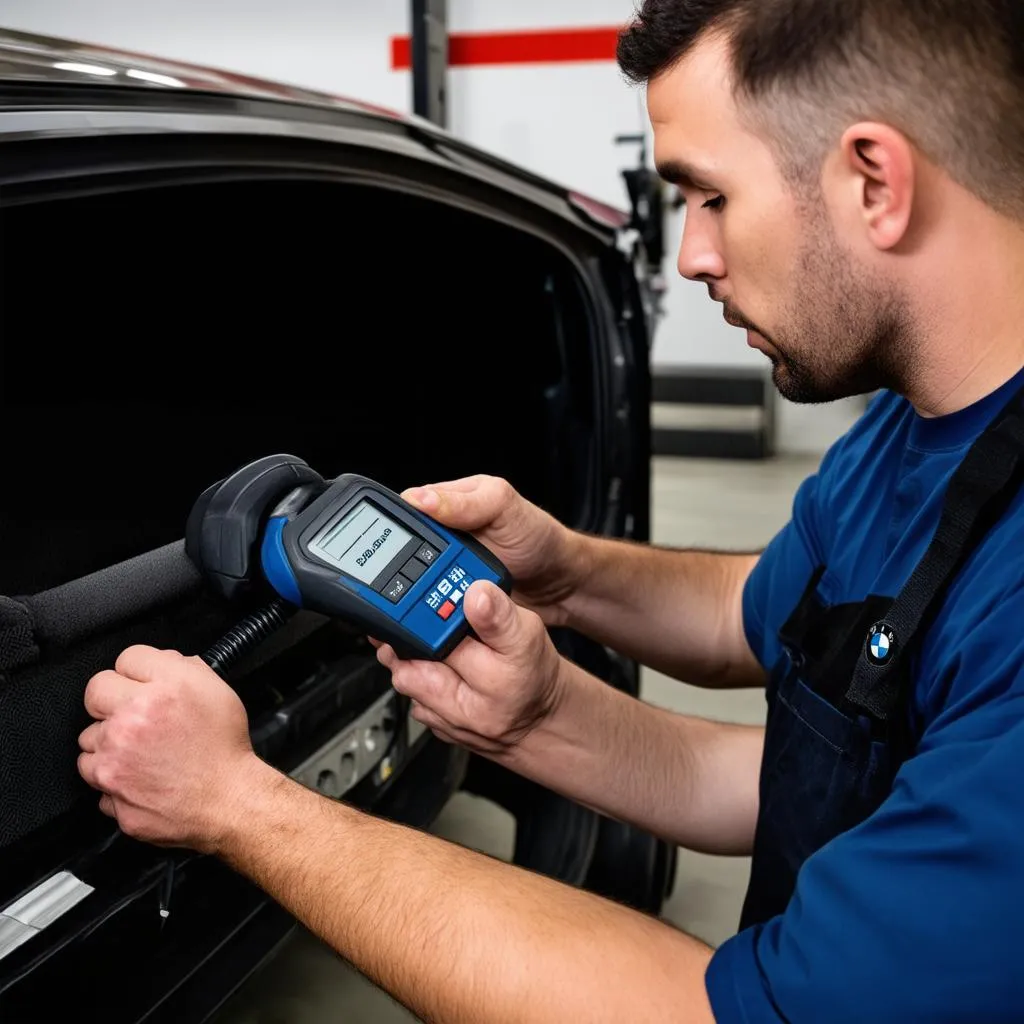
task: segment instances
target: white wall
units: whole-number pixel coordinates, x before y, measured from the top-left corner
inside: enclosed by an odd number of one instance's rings
[[[0,22],[4,27],[59,36],[233,70],[280,81],[371,100],[401,111],[410,107],[406,76],[389,71],[388,37],[408,31],[408,0],[374,0],[370,3],[341,0],[1,0]]]
[[[642,90],[626,86],[614,62],[572,64],[454,68],[449,73],[451,104],[450,127],[456,134],[567,185],[618,206],[627,206],[627,197],[618,169],[637,160],[637,146],[615,146],[614,135],[641,131],[648,125]],[[629,0],[528,0],[499,4],[482,0],[449,0],[449,25],[452,32],[612,26],[625,22],[632,8]]]
[[[214,0],[2,0],[0,21],[5,27],[61,36],[218,67],[358,98],[405,112],[411,108],[409,72],[390,70],[390,37],[409,32],[409,0]],[[449,73],[449,116],[451,130],[460,137],[569,186],[621,207],[628,205],[619,169],[636,161],[636,147],[615,147],[612,136],[647,129],[642,90],[627,85],[613,62],[586,64],[453,68]],[[655,365],[763,365],[763,357],[746,346],[742,332],[723,323],[719,306],[708,299],[705,287],[680,280],[674,271],[674,247],[681,231],[681,213],[670,223],[667,308],[652,355]],[[454,32],[616,25],[629,19],[633,0],[519,0],[502,4],[486,0],[449,0],[449,29]],[[821,451],[853,421],[856,406],[798,408],[784,402],[778,422],[782,450]]]

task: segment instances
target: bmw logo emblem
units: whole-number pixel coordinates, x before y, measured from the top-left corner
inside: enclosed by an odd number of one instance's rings
[[[869,661],[875,665],[885,665],[891,661],[896,647],[896,637],[892,628],[883,622],[878,622],[869,629],[866,650]]]

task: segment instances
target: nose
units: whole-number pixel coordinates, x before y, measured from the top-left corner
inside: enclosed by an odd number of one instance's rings
[[[684,224],[677,264],[680,275],[691,280],[721,279],[725,277],[725,263],[718,242],[718,231],[711,218],[702,211],[687,209]]]

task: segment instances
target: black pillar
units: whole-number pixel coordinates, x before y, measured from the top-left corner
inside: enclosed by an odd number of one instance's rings
[[[447,0],[411,0],[412,25],[411,35],[413,96],[413,109],[416,114],[428,119],[443,128],[448,128],[446,75],[448,62],[447,26]]]

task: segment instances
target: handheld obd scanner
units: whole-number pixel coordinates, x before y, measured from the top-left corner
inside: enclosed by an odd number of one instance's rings
[[[242,623],[220,643],[225,649],[210,655],[218,660],[237,657],[241,650],[281,624],[288,613],[301,607],[340,619],[393,646],[400,657],[442,660],[472,631],[460,603],[472,582],[486,579],[510,593],[513,581],[505,566],[471,535],[442,526],[381,484],[361,475],[344,474],[328,482],[295,455],[272,455],[251,463],[204,491],[191,510],[186,529],[186,552],[212,587],[223,596],[233,598],[265,581],[280,599]]]

